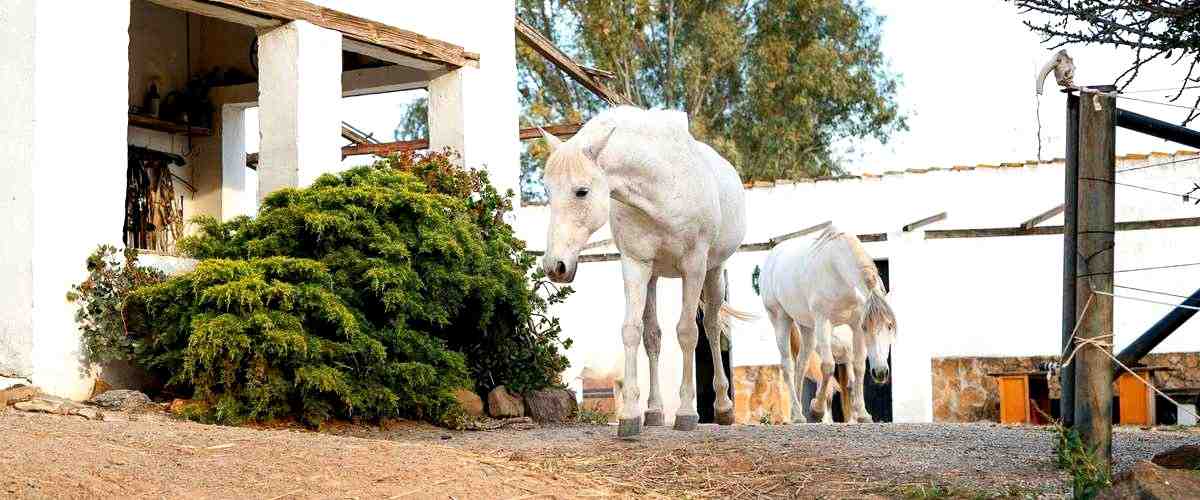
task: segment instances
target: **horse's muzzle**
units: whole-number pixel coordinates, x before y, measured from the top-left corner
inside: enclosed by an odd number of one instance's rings
[[[874,367],[871,371],[873,377],[876,383],[880,384],[884,384],[888,382],[890,375],[890,370],[885,367],[876,369]]]
[[[543,269],[548,278],[553,282],[558,283],[569,283],[573,281],[577,269],[576,262],[568,262],[561,259],[553,258],[546,256],[543,261]]]

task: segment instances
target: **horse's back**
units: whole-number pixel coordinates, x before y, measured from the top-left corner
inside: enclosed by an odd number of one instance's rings
[[[847,285],[835,269],[836,252],[842,251],[835,238],[839,233],[832,228],[815,236],[794,238],[781,243],[771,250],[763,267],[761,283],[765,305],[777,304],[796,321],[811,327],[810,321],[814,308],[822,309],[824,305],[840,304],[855,300],[855,289]]]

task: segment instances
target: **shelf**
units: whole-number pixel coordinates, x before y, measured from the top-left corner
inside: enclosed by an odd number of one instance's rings
[[[207,128],[194,127],[184,124],[174,123],[143,115],[129,114],[128,119],[129,126],[175,134],[180,134],[190,136],[212,136],[212,131]]]

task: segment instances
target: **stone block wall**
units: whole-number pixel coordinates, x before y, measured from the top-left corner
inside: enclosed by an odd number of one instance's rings
[[[999,397],[997,380],[987,374],[1001,372],[1035,371],[1040,363],[1057,360],[1052,356],[1028,356],[1024,357],[956,357],[936,358],[932,359],[933,417],[935,422],[999,421]],[[1169,366],[1176,370],[1157,374],[1154,381],[1160,389],[1200,387],[1200,352],[1184,353],[1154,353],[1143,359],[1142,364],[1150,366]],[[1056,376],[1049,381],[1050,396],[1053,400],[1059,397],[1060,391],[1058,380]]]

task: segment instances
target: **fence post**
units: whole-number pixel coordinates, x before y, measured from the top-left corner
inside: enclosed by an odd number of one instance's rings
[[[1078,305],[1083,308],[1090,296],[1090,305],[1082,318],[1076,335],[1082,341],[1093,339],[1110,344],[1105,349],[1111,351],[1113,327],[1113,300],[1110,296],[1090,293],[1094,291],[1112,292],[1114,255],[1115,135],[1115,99],[1095,92],[1113,89],[1099,87],[1082,90],[1079,103],[1078,167],[1078,204],[1076,236],[1078,248],[1077,271]],[[1075,424],[1084,445],[1094,452],[1097,459],[1111,470],[1111,440],[1113,371],[1111,359],[1092,344],[1079,350],[1073,361],[1076,365],[1074,413]]]
[[[1062,352],[1069,353],[1074,347],[1072,336],[1077,317],[1076,284],[1077,231],[1076,218],[1078,207],[1078,149],[1079,127],[1079,97],[1070,92],[1067,96],[1066,117],[1066,136],[1064,212],[1063,288],[1062,321]],[[1065,427],[1070,428],[1074,425],[1075,368],[1073,363],[1061,367],[1060,376],[1060,420]]]

